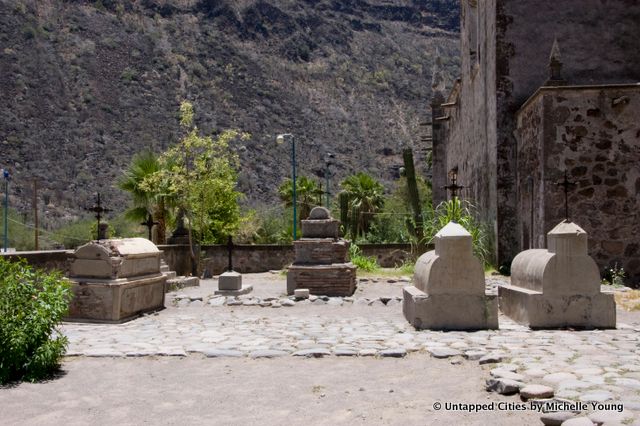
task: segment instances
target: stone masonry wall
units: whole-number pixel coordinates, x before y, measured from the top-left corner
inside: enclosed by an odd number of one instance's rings
[[[450,116],[443,140],[435,141],[437,133],[434,127],[434,161],[441,159],[446,162],[446,171],[458,165],[459,182],[468,187],[461,194],[478,205],[485,220],[493,223],[496,244],[495,253],[499,263],[508,264],[521,246],[522,231],[517,209],[519,188],[517,182],[517,153],[515,136],[517,112],[527,99],[549,78],[548,63],[554,38],[558,38],[563,65],[563,76],[569,84],[608,84],[637,82],[640,78],[640,2],[624,0],[526,0],[461,0],[461,86],[456,106],[448,108]],[[436,158],[435,149],[438,144],[446,146],[445,153]]]
[[[23,259],[30,265],[37,268],[44,269],[48,271],[52,271],[56,270],[61,272],[66,275],[69,270],[69,263],[68,258],[74,251],[62,250],[51,250],[49,251],[36,251],[7,253],[1,253],[0,256],[4,259],[15,262]]]
[[[491,228],[496,229],[497,206],[495,193],[496,179],[496,153],[495,42],[495,0],[477,2],[461,1],[461,79],[456,96],[448,98],[447,103],[456,103],[445,108],[444,113],[450,117],[445,124],[446,130],[444,146],[445,153],[440,157],[446,161],[445,173],[454,168],[458,169],[458,183],[465,187],[460,193],[460,197],[468,200],[478,207],[482,218]],[[434,151],[436,146],[434,129]]]
[[[536,187],[535,204],[543,209],[542,218],[537,214],[536,240],[542,241],[547,232],[564,218],[564,192],[556,184],[567,170],[569,179],[577,184],[569,193],[570,218],[589,233],[589,254],[593,256],[601,270],[616,264],[627,272],[629,285],[640,285],[640,120],[640,85],[626,86],[610,86],[543,88],[523,107],[518,116],[520,142],[519,149],[519,184],[528,175],[533,173]],[[521,196],[519,219],[522,227],[526,222],[526,200]],[[543,164],[530,153],[541,143],[536,152],[542,152]],[[544,137],[540,140],[538,127],[542,121]]]

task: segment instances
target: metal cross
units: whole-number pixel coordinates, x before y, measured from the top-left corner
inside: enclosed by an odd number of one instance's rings
[[[147,219],[145,222],[141,222],[140,225],[146,226],[148,229],[148,238],[151,242],[152,238],[152,229],[154,225],[159,225],[159,222],[155,221],[153,221],[153,216],[149,213]]]
[[[565,218],[568,222],[569,220],[568,197],[569,188],[572,187],[576,186],[576,183],[574,182],[569,181],[567,176],[567,172],[565,169],[564,173],[564,177],[563,181],[559,182],[556,183],[557,186],[561,186],[564,188],[565,208]]]
[[[84,208],[88,211],[94,212],[97,220],[97,240],[101,239],[100,238],[100,223],[103,213],[109,212],[112,210],[102,207],[100,193],[97,193],[96,201],[94,205],[90,208]]]
[[[464,186],[458,185],[457,182],[457,174],[451,174],[451,178],[450,176],[451,181],[450,185],[448,185],[441,188],[451,191],[451,198],[454,199],[457,197],[458,193],[459,190],[464,188]]]
[[[232,240],[232,236],[228,236],[227,246],[228,254],[228,269],[226,269],[230,272],[233,271],[232,257],[232,253],[234,245]]]

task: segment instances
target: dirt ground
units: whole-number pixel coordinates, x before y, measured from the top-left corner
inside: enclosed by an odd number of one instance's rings
[[[193,356],[182,358],[69,358],[65,361],[62,374],[54,380],[37,384],[23,383],[11,388],[0,388],[0,423],[4,425],[134,425],[147,424],[180,425],[216,424],[225,425],[258,425],[307,424],[320,425],[353,424],[412,425],[438,424],[447,425],[496,425],[541,424],[535,412],[493,411],[474,413],[436,411],[433,406],[435,402],[484,403],[504,401],[519,402],[516,398],[487,393],[483,389],[485,375],[477,363],[465,362],[459,365],[432,359],[425,354],[412,354],[403,359],[326,358],[322,359],[303,359],[288,357],[262,360],[222,358],[210,359]]]

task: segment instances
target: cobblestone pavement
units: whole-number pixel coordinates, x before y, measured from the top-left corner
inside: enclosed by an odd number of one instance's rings
[[[400,302],[395,297],[320,298],[287,305],[288,297],[261,297],[258,304],[251,295],[224,300],[224,306],[218,298],[202,294],[207,292],[206,288],[170,295],[167,309],[118,325],[64,323],[62,331],[70,340],[68,356],[109,357],[173,356],[181,357],[200,354],[209,357],[240,357],[263,358],[286,356],[331,357],[353,356],[380,357],[428,356],[442,359],[446,365],[472,361],[485,370],[489,389],[504,394],[520,392],[522,398],[539,398],[572,405],[560,406],[585,413],[607,410],[607,424],[636,424],[640,410],[640,327],[637,323],[625,324],[619,321],[617,330],[572,331],[568,330],[531,330],[500,316],[500,330],[468,332],[417,331],[403,319]],[[623,404],[625,412],[620,415],[617,404]],[[545,387],[526,386],[539,383]]]

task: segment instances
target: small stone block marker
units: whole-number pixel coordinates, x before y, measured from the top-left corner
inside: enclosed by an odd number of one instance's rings
[[[568,327],[591,328],[615,328],[616,324],[615,300],[612,293],[600,293],[600,278],[597,265],[587,253],[587,233],[575,223],[563,221],[547,234],[548,249],[532,249],[521,252],[514,258],[511,268],[511,285],[499,287],[500,308],[505,315],[520,323],[533,328],[553,328]]]
[[[435,235],[435,249],[424,254],[416,261],[414,280],[415,286],[404,287],[403,312],[405,317],[416,329],[457,330],[498,329],[498,312],[497,297],[485,294],[484,270],[481,263],[472,253],[472,238],[468,231],[458,224],[450,222]]]
[[[214,294],[219,295],[227,295],[229,296],[246,294],[252,292],[252,286],[242,286],[242,276],[240,273],[233,271],[227,271],[219,276],[218,283],[218,290],[215,291]]]
[[[218,285],[219,290],[240,290],[242,287],[242,277],[240,273],[233,271],[227,271],[219,276]]]
[[[309,289],[295,289],[294,291],[294,295],[296,299],[308,299],[310,295]]]

